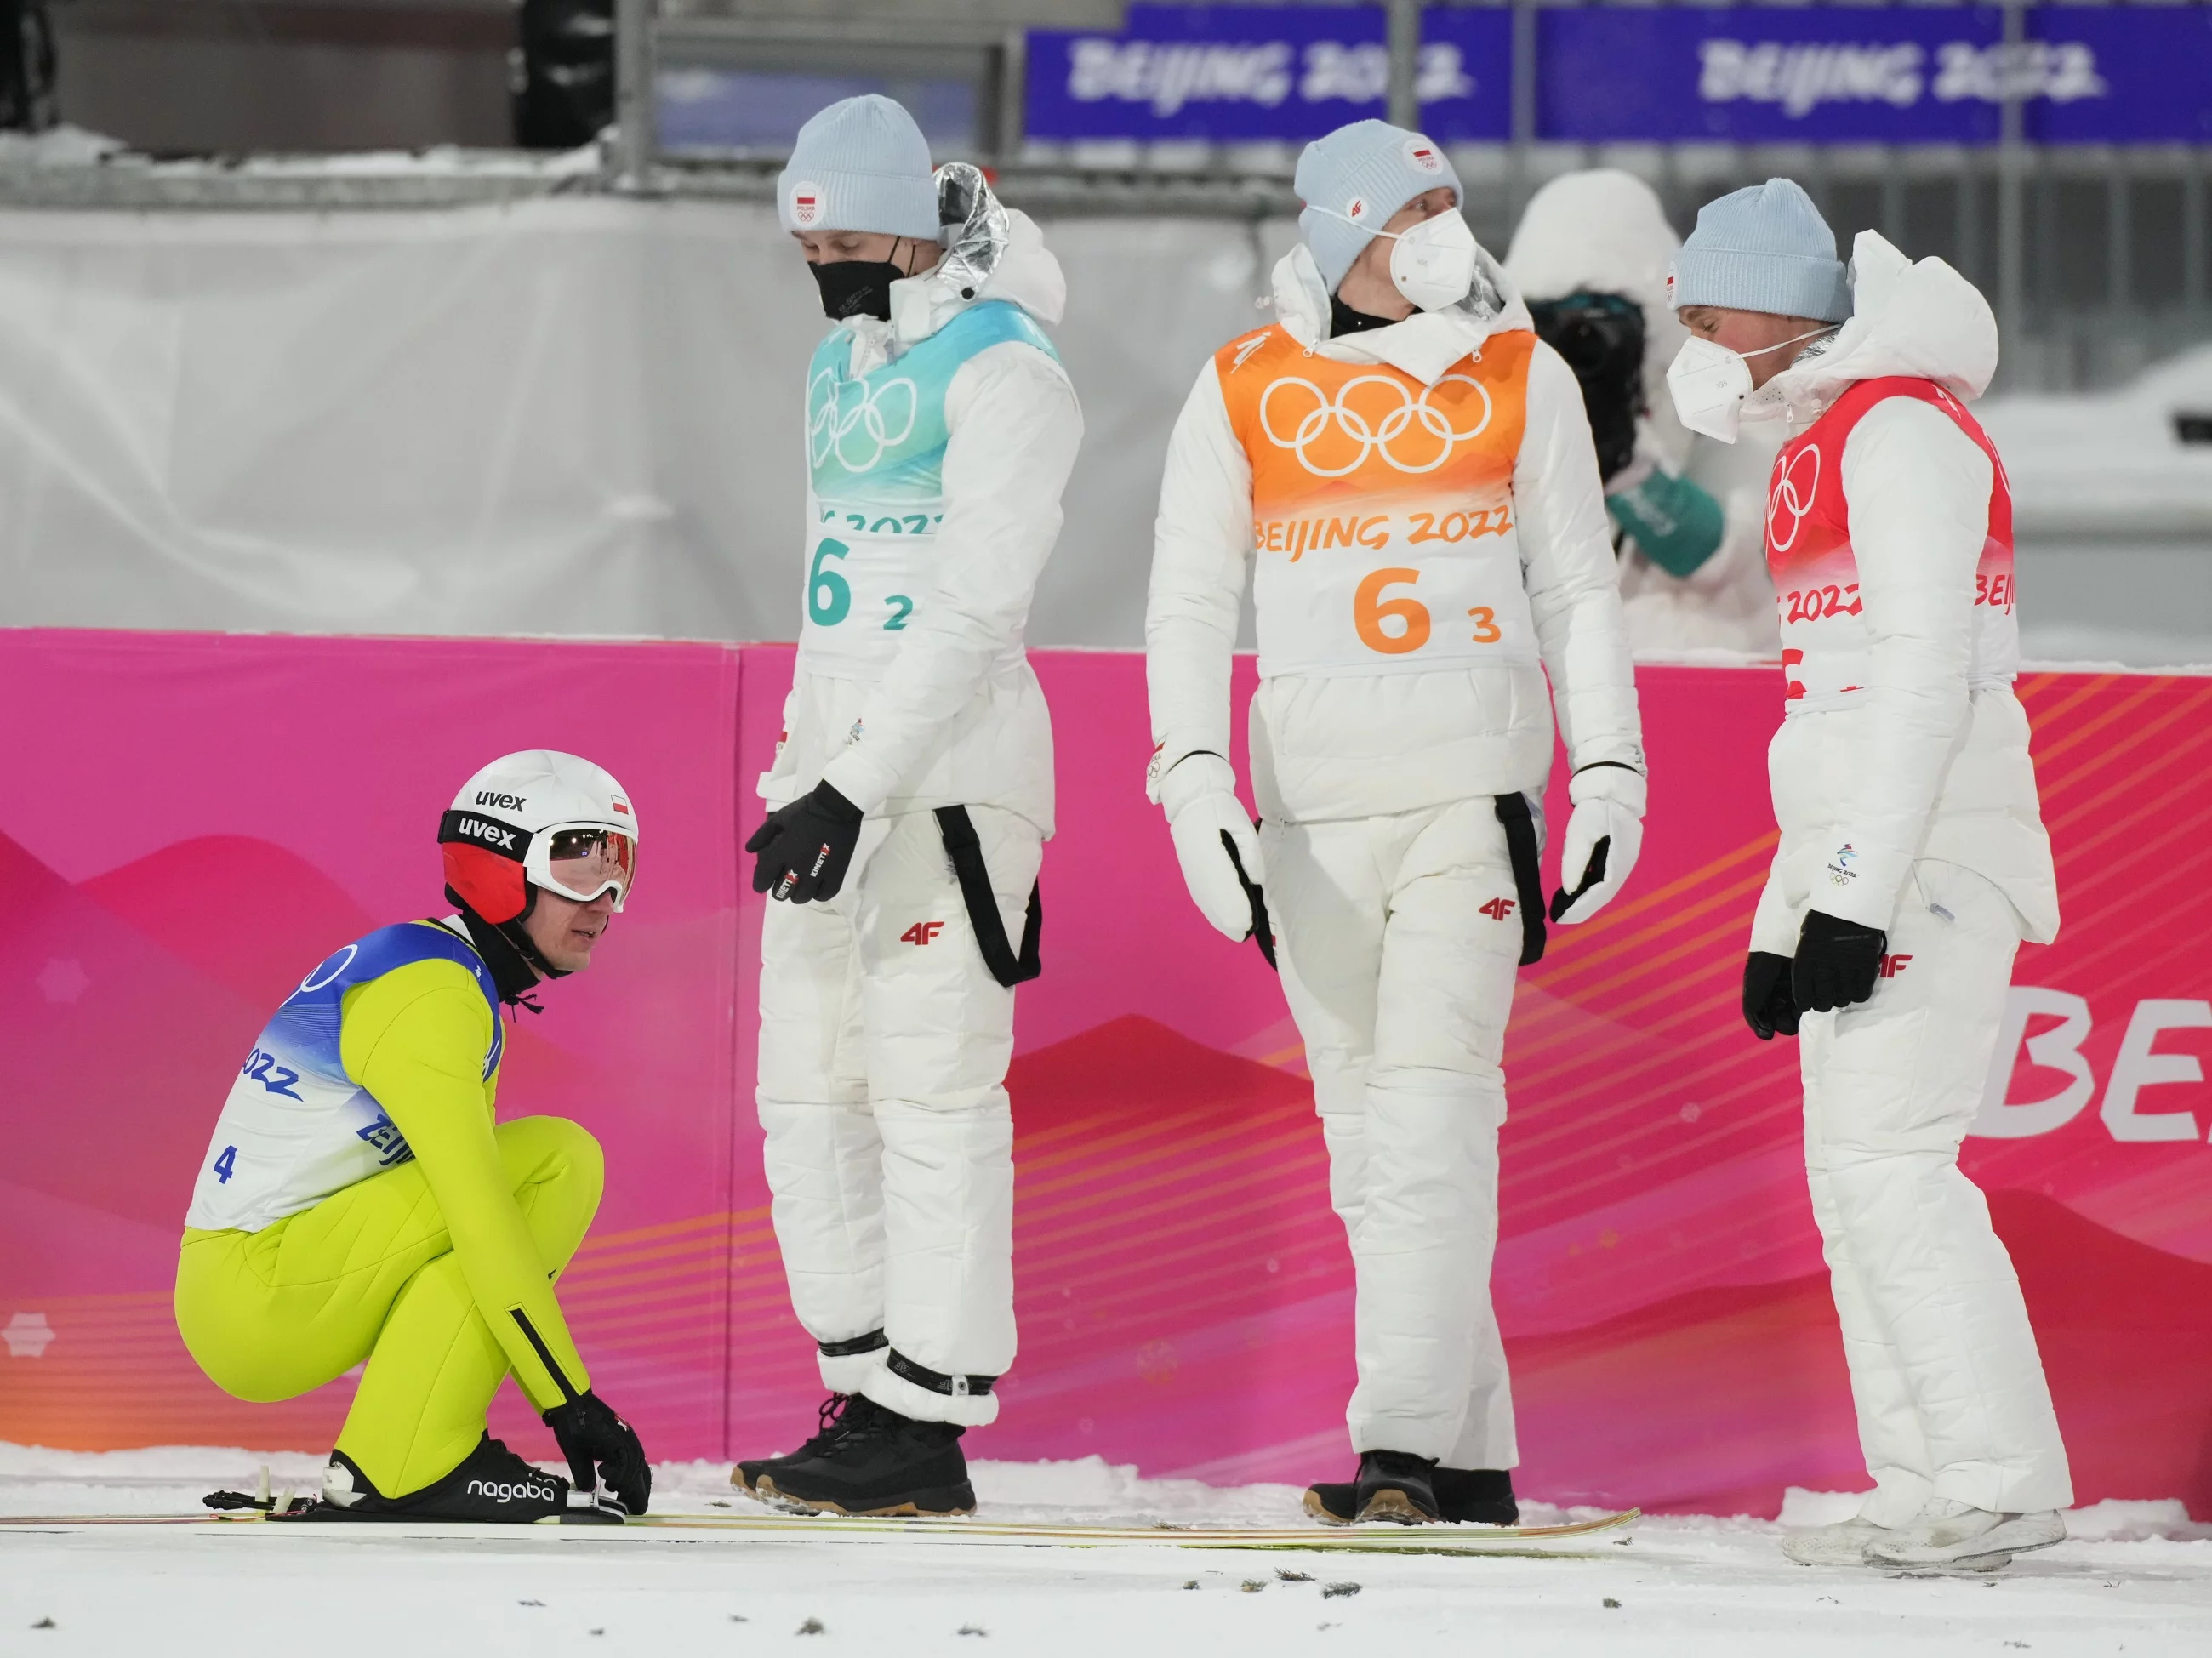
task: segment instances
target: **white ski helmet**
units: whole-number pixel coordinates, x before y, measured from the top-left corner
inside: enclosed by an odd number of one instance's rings
[[[598,765],[572,754],[541,750],[508,754],[484,767],[465,783],[442,818],[439,832],[448,897],[487,922],[503,929],[529,914],[538,887],[586,903],[612,890],[617,911],[623,908],[635,871],[638,830],[634,806],[617,779]]]

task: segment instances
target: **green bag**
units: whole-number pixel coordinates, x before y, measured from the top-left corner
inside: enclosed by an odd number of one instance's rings
[[[1652,561],[1677,579],[1689,577],[1717,551],[1726,531],[1724,509],[1713,495],[1693,482],[1655,467],[1637,486],[1606,497],[1606,508],[1618,527]]]

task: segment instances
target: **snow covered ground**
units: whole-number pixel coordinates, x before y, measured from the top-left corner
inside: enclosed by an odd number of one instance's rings
[[[2203,1655],[2212,1650],[2212,1526],[2191,1525],[2179,1503],[2104,1503],[2071,1516],[2074,1540],[1992,1576],[1928,1581],[1790,1566],[1777,1552],[1778,1526],[1744,1519],[1646,1519],[1626,1542],[1595,1538],[1548,1558],[1350,1557],[1292,1551],[1234,1554],[1150,1546],[1097,1551],[900,1541],[825,1545],[713,1535],[486,1528],[467,1538],[414,1536],[399,1528],[0,1527],[0,1654],[234,1655],[257,1649],[393,1658],[454,1653],[738,1655],[758,1651],[1094,1655],[1490,1649],[1522,1658],[1559,1655],[1992,1654]],[[188,1514],[213,1486],[250,1486],[264,1461],[275,1485],[312,1486],[320,1459],[191,1448],[85,1455],[0,1446],[0,1515]],[[991,1517],[1103,1522],[1155,1519],[1286,1525],[1300,1519],[1295,1488],[1148,1481],[1096,1460],[1054,1465],[976,1464],[974,1481]],[[672,1514],[757,1511],[728,1490],[725,1464],[663,1465],[654,1505]],[[1809,1524],[1849,1509],[1846,1498],[1793,1491],[1784,1518]],[[1532,1504],[1531,1521],[1559,1517]]]

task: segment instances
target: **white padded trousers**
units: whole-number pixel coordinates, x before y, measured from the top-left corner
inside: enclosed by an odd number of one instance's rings
[[[1513,1468],[1518,1462],[1507,1366],[1488,1288],[1497,1235],[1498,1136],[1506,1112],[1501,1058],[1522,930],[1506,840],[1492,800],[1484,797],[1392,816],[1267,826],[1263,833],[1266,883],[1285,993],[1304,1042],[1330,1162],[1331,1199],[1348,1233],[1355,1269],[1357,1387],[1346,1412],[1353,1448],[1418,1454],[1455,1468]]]
[[[911,1418],[982,1426],[996,1418],[996,1394],[938,1393],[885,1369],[889,1351],[946,1376],[1000,1376],[1015,1357],[1012,1263],[1012,1124],[1004,1080],[1012,1055],[1014,996],[986,968],[933,813],[919,811],[868,820],[844,889],[828,904],[769,903],[763,932],[758,1102],[775,1231],[799,1321],[819,1345],[836,1345],[884,1332],[889,1347],[819,1360],[825,1387],[866,1395]],[[969,808],[1010,944],[1018,948],[1029,897],[1042,860],[1042,835],[1026,819],[997,808]]]
[[[1911,866],[1887,934],[1893,975],[1881,979],[1870,1000],[1834,1013],[1805,1015],[1801,1029],[1808,1181],[1842,1330],[1863,1453],[1875,1485],[1860,1515],[1884,1527],[1906,1524],[1931,1497],[2002,1513],[2066,1509],[2072,1495],[2066,1455],[2016,1275],[1980,1192],[1957,1166],[1960,1147],[1984,1090],[2003,1016],[2020,925],[2009,903],[1989,880],[1955,865],[1921,859]]]

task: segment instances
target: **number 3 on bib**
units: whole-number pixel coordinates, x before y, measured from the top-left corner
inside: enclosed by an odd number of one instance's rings
[[[1416,584],[1421,572],[1412,568],[1389,567],[1373,571],[1360,581],[1354,596],[1354,622],[1358,638],[1370,649],[1386,655],[1402,655],[1419,649],[1431,637],[1432,623],[1430,610],[1413,597],[1382,598],[1385,588]],[[1471,607],[1467,613],[1474,624],[1473,642],[1495,645],[1504,637],[1492,606]],[[1385,629],[1386,620],[1401,624],[1395,632]]]

